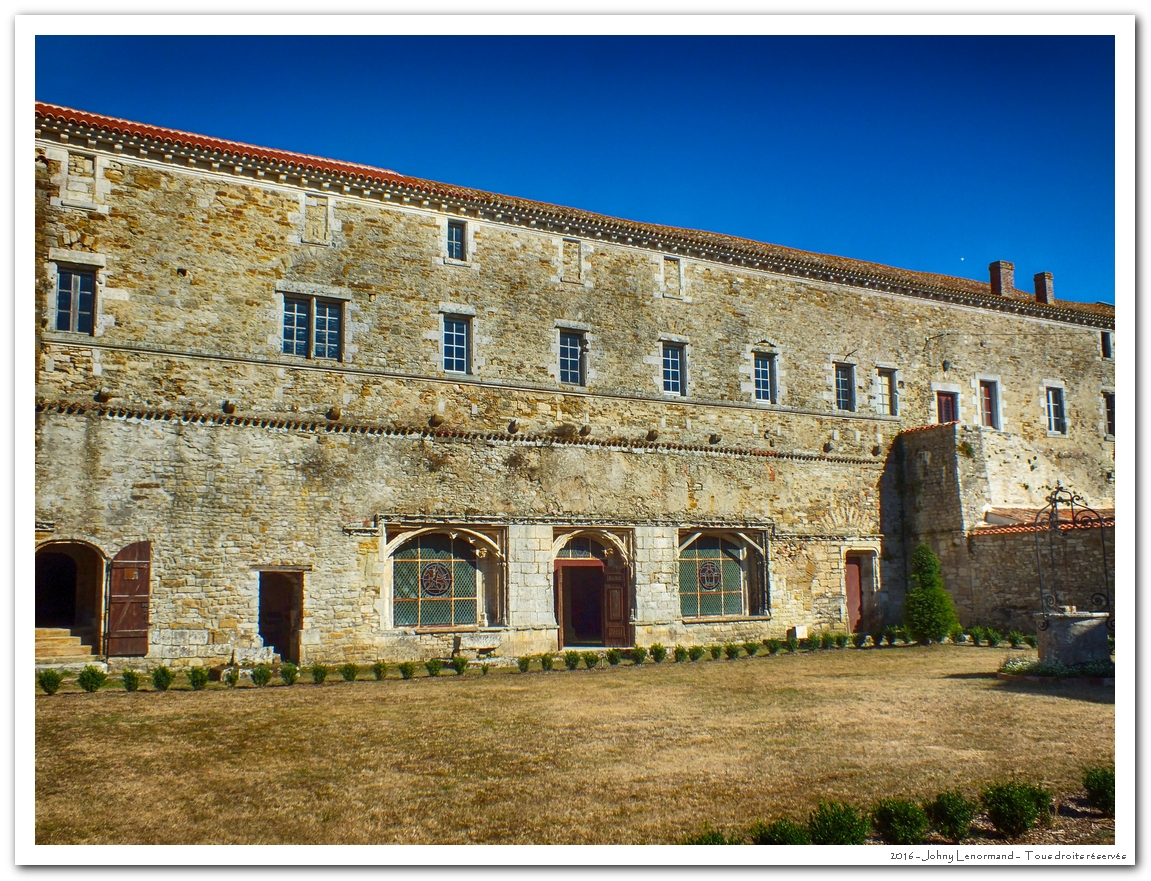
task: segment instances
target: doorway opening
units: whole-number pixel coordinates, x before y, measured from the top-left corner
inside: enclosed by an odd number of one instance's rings
[[[848,620],[848,630],[853,633],[868,629],[874,623],[870,619],[870,599],[874,592],[875,554],[871,552],[850,552],[845,557],[845,587],[846,609]]]
[[[300,635],[302,624],[303,596],[303,571],[260,571],[259,576],[259,632],[265,647],[270,648],[280,656],[281,660],[298,664],[300,660]]]
[[[35,571],[35,627],[65,630],[98,653],[102,652],[101,640],[105,566],[104,560],[99,551],[87,545],[73,542],[58,542],[43,546],[36,552]]]
[[[558,641],[560,648],[575,646],[626,646],[631,644],[628,593],[628,568],[616,551],[589,537],[577,537],[568,542],[556,557],[554,569],[556,617],[559,626]]]

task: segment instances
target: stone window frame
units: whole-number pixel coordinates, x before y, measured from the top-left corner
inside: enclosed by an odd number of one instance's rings
[[[438,367],[443,374],[453,376],[476,376],[478,362],[476,351],[476,308],[467,305],[451,303],[441,303],[438,312],[439,326],[438,331],[440,346]],[[447,335],[447,324],[449,320],[463,322],[465,326],[465,354],[466,368],[462,371],[448,368]]]
[[[660,294],[661,298],[683,301],[689,301],[686,290],[686,273],[683,259],[680,255],[660,254],[660,271],[659,282]],[[674,263],[676,267],[678,286],[678,293],[669,292],[667,281],[668,262]]]
[[[77,150],[71,147],[56,146],[45,149],[45,158],[61,163],[61,169],[58,175],[53,176],[53,183],[58,183],[58,194],[50,198],[50,204],[54,207],[59,207],[82,210],[106,215],[110,213],[110,207],[104,201],[111,189],[112,183],[104,177],[104,171],[109,161],[116,161],[93,151]],[[90,198],[82,197],[68,187],[70,180],[76,176],[70,174],[70,159],[74,154],[93,160],[92,194]]]
[[[843,360],[833,361],[832,380],[832,400],[834,409],[838,412],[844,413],[848,412],[853,413],[858,412],[858,397],[855,384],[859,363]],[[848,381],[846,387],[850,393],[849,407],[840,406],[842,400],[840,396],[840,378],[843,371],[847,371]]]
[[[334,363],[346,363],[350,353],[348,326],[348,305],[352,298],[350,291],[337,287],[305,283],[282,282],[276,285],[276,295],[279,299],[278,344],[277,349],[280,355],[293,359]],[[307,355],[284,352],[286,307],[289,300],[308,302],[308,326]],[[338,357],[315,356],[315,326],[318,303],[339,308],[339,324]]]
[[[559,357],[557,365],[557,379],[561,385],[582,388],[586,388],[587,382],[588,342],[585,330],[557,325],[556,330],[558,342],[558,349]],[[564,378],[564,335],[576,338],[578,351],[577,362],[577,378],[573,380]]]
[[[662,334],[659,339],[657,360],[658,368],[657,380],[659,389],[664,396],[671,398],[684,398],[688,396],[689,382],[689,356],[690,342],[688,338],[683,336],[670,334]],[[671,350],[679,350],[679,391],[667,389],[667,380],[665,376],[664,365],[665,353]]]
[[[105,291],[107,258],[104,254],[51,248],[46,266],[51,289],[47,302],[46,327],[52,332],[64,334],[74,337],[89,338],[101,335],[103,330],[103,317],[102,309]],[[58,280],[60,270],[93,274],[92,331],[88,332],[57,329]]]
[[[697,528],[686,528],[679,531],[676,558],[675,591],[680,620],[686,623],[713,623],[735,620],[762,620],[771,618],[770,581],[768,574],[768,549],[757,544],[743,532]],[[733,545],[739,550],[741,609],[740,613],[728,613],[684,615],[682,609],[682,593],[681,568],[684,552],[698,541],[705,538],[717,538]],[[762,589],[762,596],[754,603],[751,595],[753,576]]]
[[[873,393],[871,397],[874,411],[877,415],[895,417],[900,416],[900,370],[898,366],[889,362],[876,362],[873,380]],[[887,412],[883,412],[882,406],[885,378],[888,382],[889,402]]]
[[[1043,379],[1041,386],[1041,400],[1043,419],[1043,424],[1047,437],[1054,438],[1064,438],[1069,437],[1068,405],[1065,382],[1057,379]],[[1059,393],[1059,400],[1061,408],[1061,430],[1051,430],[1052,421],[1050,409],[1050,393],[1056,389]]]
[[[773,347],[758,346],[752,349],[751,357],[752,365],[752,397],[755,404],[762,406],[778,406],[780,397],[779,376],[779,369],[780,353]],[[761,358],[768,361],[767,392],[767,397],[760,397],[760,380],[758,363]]]
[[[938,397],[940,393],[953,395],[955,404],[955,422],[961,425],[965,425],[963,414],[963,399],[962,388],[958,383],[942,382],[931,382],[931,393],[932,420],[930,424],[945,424],[939,422],[939,416]]]
[[[582,239],[564,236],[559,241],[559,278],[562,283],[584,286],[585,269],[584,268],[585,248]],[[568,277],[565,251],[569,245],[575,245],[575,257],[574,264],[575,278]]]
[[[1002,390],[1003,384],[999,374],[991,374],[977,373],[973,378],[972,383],[975,393],[975,412],[977,416],[977,425],[982,430],[1006,432],[1006,423]],[[994,410],[993,417],[994,425],[985,425],[983,419],[983,411],[982,388],[984,383],[994,386]]]
[[[1109,361],[1113,361],[1115,357],[1115,348],[1114,331],[1110,330],[1101,330],[1099,336],[1100,352],[1102,360]]]
[[[1115,390],[1111,387],[1103,387],[1100,394],[1101,406],[1101,410],[1103,418],[1102,424],[1104,440],[1114,443],[1115,439],[1115,431],[1117,418],[1117,414],[1115,410]],[[1108,415],[1108,398],[1110,398],[1110,419]]]
[[[441,228],[441,248],[442,260],[445,265],[470,266],[474,265],[475,243],[474,239],[475,223],[465,218],[444,216]],[[462,230],[462,240],[463,258],[450,257],[451,231],[454,227]]]

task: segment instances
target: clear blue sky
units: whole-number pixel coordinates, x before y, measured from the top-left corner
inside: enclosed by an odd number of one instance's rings
[[[1034,273],[1053,271],[1057,299],[1114,302],[1114,46],[1109,37],[354,37],[36,37],[36,99],[233,140],[395,169],[404,174],[649,222],[720,232],[791,247],[982,280],[992,260],[1014,261],[1018,288],[1031,291]],[[59,59],[106,58],[79,69]]]

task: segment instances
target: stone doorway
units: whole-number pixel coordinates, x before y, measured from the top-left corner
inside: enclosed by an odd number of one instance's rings
[[[35,565],[35,627],[39,630],[58,630],[60,638],[67,636],[99,654],[102,650],[101,640],[103,619],[105,562],[99,551],[85,544],[74,542],[49,543],[37,550]]]
[[[260,571],[259,576],[259,633],[266,648],[271,648],[283,660],[298,664],[300,660],[300,635],[302,623],[303,595],[303,571]]]
[[[570,540],[556,557],[554,567],[555,610],[558,627],[558,644],[561,649],[567,646],[626,646],[631,644],[628,593],[628,568],[617,551],[589,537],[581,536]]]

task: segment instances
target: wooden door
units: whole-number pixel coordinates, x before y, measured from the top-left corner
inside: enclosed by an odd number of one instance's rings
[[[112,561],[109,595],[109,614],[107,652],[108,656],[142,656],[148,653],[150,577],[150,541],[132,543],[120,551]]]
[[[610,647],[631,645],[629,630],[629,611],[627,583],[627,568],[623,566],[610,566],[605,569],[604,596],[604,644]]]
[[[856,555],[849,555],[846,559],[845,573],[846,601],[850,632],[855,632],[862,617],[862,592],[861,588],[862,574],[862,559]]]
[[[957,394],[946,392],[939,392],[937,395],[938,409],[938,423],[943,424],[957,421],[957,413],[958,407]]]

